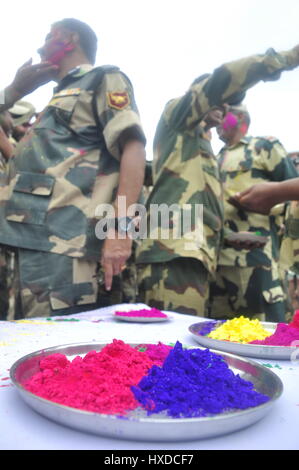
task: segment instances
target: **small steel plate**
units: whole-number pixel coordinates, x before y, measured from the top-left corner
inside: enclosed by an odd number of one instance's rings
[[[272,360],[291,360],[293,353],[299,352],[299,349],[295,347],[277,346],[261,345],[247,344],[213,339],[202,335],[201,333],[207,326],[211,322],[200,322],[190,326],[189,329],[195,340],[202,346],[209,348],[242,356],[267,359]],[[261,322],[262,326],[272,334],[276,331],[277,323]],[[215,323],[215,328],[224,323],[220,321]]]
[[[168,321],[169,319],[169,317],[145,317],[125,316],[114,314],[113,317],[115,319],[126,322],[145,323],[150,323]]]
[[[253,361],[228,354],[220,354],[235,374],[239,374],[244,380],[252,381],[257,391],[270,397],[268,402],[253,408],[203,418],[173,419],[160,415],[149,417],[141,408],[126,418],[101,414],[80,410],[62,405],[39,397],[26,390],[23,385],[27,381],[40,370],[39,365],[41,358],[56,353],[64,354],[70,361],[78,355],[84,356],[90,351],[99,351],[107,344],[99,343],[87,344],[83,343],[53,347],[27,355],[15,362],[10,371],[11,379],[22,399],[34,410],[45,417],[58,423],[74,429],[107,437],[138,441],[168,442],[197,440],[227,434],[242,429],[255,423],[264,417],[272,408],[274,404],[283,392],[283,385],[279,377],[267,368],[260,365]],[[134,347],[139,344],[130,344]]]

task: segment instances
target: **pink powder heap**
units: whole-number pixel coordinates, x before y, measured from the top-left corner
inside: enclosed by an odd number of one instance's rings
[[[107,345],[99,352],[91,351],[82,359],[79,355],[70,362],[63,354],[54,354],[46,357],[40,361],[40,372],[36,373],[28,382],[24,384],[25,388],[34,394],[56,403],[83,410],[105,414],[123,415],[128,411],[132,410],[139,406],[131,390],[131,385],[137,385],[142,378],[154,364],[148,355],[119,340],[114,340],[112,344]]]
[[[172,346],[168,346],[160,342],[156,345],[150,344],[149,345],[145,345],[146,350],[145,351],[146,353],[149,357],[156,365],[161,366],[162,366],[165,360],[169,353],[173,348]]]
[[[267,345],[280,346],[292,346],[292,342],[299,341],[299,329],[294,328],[287,324],[283,323],[279,323],[273,335],[268,337],[263,340],[257,340],[250,343],[251,344]]]
[[[152,309],[148,309],[134,310],[126,312],[122,311],[115,312],[115,315],[119,316],[128,317],[132,317],[153,318],[167,318],[167,315],[157,309],[153,308]]]
[[[293,320],[289,325],[289,326],[293,328],[297,328],[299,331],[299,311],[298,309],[295,313]]]

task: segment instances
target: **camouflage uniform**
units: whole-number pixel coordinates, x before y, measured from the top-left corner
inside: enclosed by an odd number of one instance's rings
[[[258,232],[270,238],[264,248],[248,251],[235,249],[231,247],[223,247],[220,253],[219,262],[216,277],[216,281],[211,284],[211,317],[216,318],[229,318],[238,315],[245,315],[251,317],[261,314],[265,314],[268,321],[285,321],[285,297],[279,264],[280,242],[280,219],[276,214],[275,208],[270,216],[261,215],[237,209],[226,201],[234,194],[259,183],[267,181],[283,181],[297,176],[296,170],[285,149],[276,138],[246,136],[235,145],[230,147],[224,147],[219,154],[219,163],[224,194],[225,224],[229,229],[235,232],[241,231]]]
[[[285,234],[283,238],[281,251],[281,255],[280,262],[284,268],[284,269],[293,271],[295,274],[299,275],[299,200],[291,202],[286,215],[286,224]]]
[[[157,128],[154,143],[153,178],[154,186],[147,202],[147,210],[153,204],[179,205],[190,204],[191,216],[193,223],[193,228],[180,239],[174,239],[173,232],[178,229],[174,222],[168,240],[163,239],[164,230],[160,222],[160,232],[153,235],[149,233],[147,239],[143,240],[138,250],[140,300],[152,305],[158,303],[166,309],[182,311],[181,306],[190,313],[203,315],[208,294],[208,274],[213,274],[216,270],[219,247],[222,241],[223,215],[222,192],[217,161],[212,151],[209,135],[205,135],[199,124],[210,109],[223,104],[237,102],[238,95],[262,80],[273,80],[279,78],[281,71],[291,69],[298,65],[295,51],[290,51],[279,54],[271,49],[264,55],[253,56],[224,65],[215,70],[213,74],[200,81],[195,81],[184,96],[170,101],[165,108]],[[174,281],[176,274],[181,268],[175,266],[175,261],[183,258],[186,262],[185,266],[191,258],[197,261],[197,276],[203,279],[201,288],[192,288],[188,280],[188,285],[180,285],[180,280]],[[196,232],[199,228],[195,210],[196,205],[203,205],[203,236],[199,244]],[[164,287],[165,275],[171,280],[166,290],[172,290],[176,297],[175,302],[172,295],[168,300]],[[193,299],[189,307],[189,287],[198,293],[195,309]],[[148,285],[150,269],[156,271],[153,286]],[[167,272],[170,268],[169,261],[172,261],[171,276]]]
[[[118,187],[121,151],[118,138],[127,129],[134,127],[140,140],[145,141],[131,84],[127,77],[115,67],[108,66],[96,68],[85,64],[71,71],[55,88],[53,97],[33,127],[17,146],[16,153],[9,166],[9,183],[1,188],[0,217],[0,244],[17,247],[16,295],[21,298],[22,316],[29,316],[71,313],[97,307],[113,299],[113,294],[98,296],[103,290],[103,279],[98,264],[103,241],[97,239],[95,234],[96,218],[96,207],[100,204],[110,204],[114,201]],[[9,317],[20,316],[20,312],[12,312]],[[115,290],[118,300],[122,296]]]

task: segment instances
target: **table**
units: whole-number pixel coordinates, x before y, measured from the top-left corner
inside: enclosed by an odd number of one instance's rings
[[[269,367],[280,377],[284,384],[284,393],[271,410],[261,421],[243,430],[216,438],[187,442],[162,443],[137,442],[105,438],[71,429],[51,421],[37,413],[25,404],[9,379],[9,370],[14,362],[25,355],[44,348],[75,343],[96,343],[101,342],[110,343],[114,339],[120,339],[128,343],[165,342],[174,343],[178,340],[185,345],[200,347],[188,330],[188,326],[201,320],[201,318],[170,312],[170,322],[143,324],[119,322],[111,316],[116,307],[96,310],[66,317],[38,318],[15,322],[0,322],[0,449],[5,450],[98,450],[103,449],[108,451],[123,450],[205,450],[279,450],[294,450],[299,448],[299,435],[298,431],[299,415],[299,361],[282,361],[254,360]],[[134,305],[137,309],[143,305]]]

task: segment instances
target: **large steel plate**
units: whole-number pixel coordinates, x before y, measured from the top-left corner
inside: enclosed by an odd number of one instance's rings
[[[291,360],[293,354],[299,349],[295,347],[277,346],[261,345],[247,344],[213,339],[203,335],[202,333],[206,328],[210,322],[200,322],[190,326],[189,329],[194,338],[200,345],[208,348],[239,355],[249,357],[273,360]],[[277,323],[261,322],[262,326],[272,334],[276,331]],[[214,329],[221,325],[223,322],[219,321],[218,323],[216,320]]]
[[[255,385],[255,389],[259,392],[269,396],[269,401],[259,406],[245,410],[239,410],[204,418],[173,419],[162,415],[148,416],[142,409],[136,410],[126,418],[101,414],[80,410],[55,403],[37,396],[26,390],[23,384],[39,371],[39,363],[41,358],[56,353],[65,354],[70,361],[78,355],[84,356],[90,351],[100,351],[106,344],[100,343],[84,344],[86,343],[60,346],[38,351],[25,356],[14,363],[10,371],[11,379],[21,397],[32,409],[45,417],[58,423],[74,429],[107,437],[138,441],[168,442],[197,440],[227,434],[252,425],[264,417],[272,408],[274,404],[283,392],[283,385],[279,377],[271,371],[253,361],[228,354],[221,354],[231,369],[245,380],[251,381]],[[130,344],[134,347],[139,344]]]

